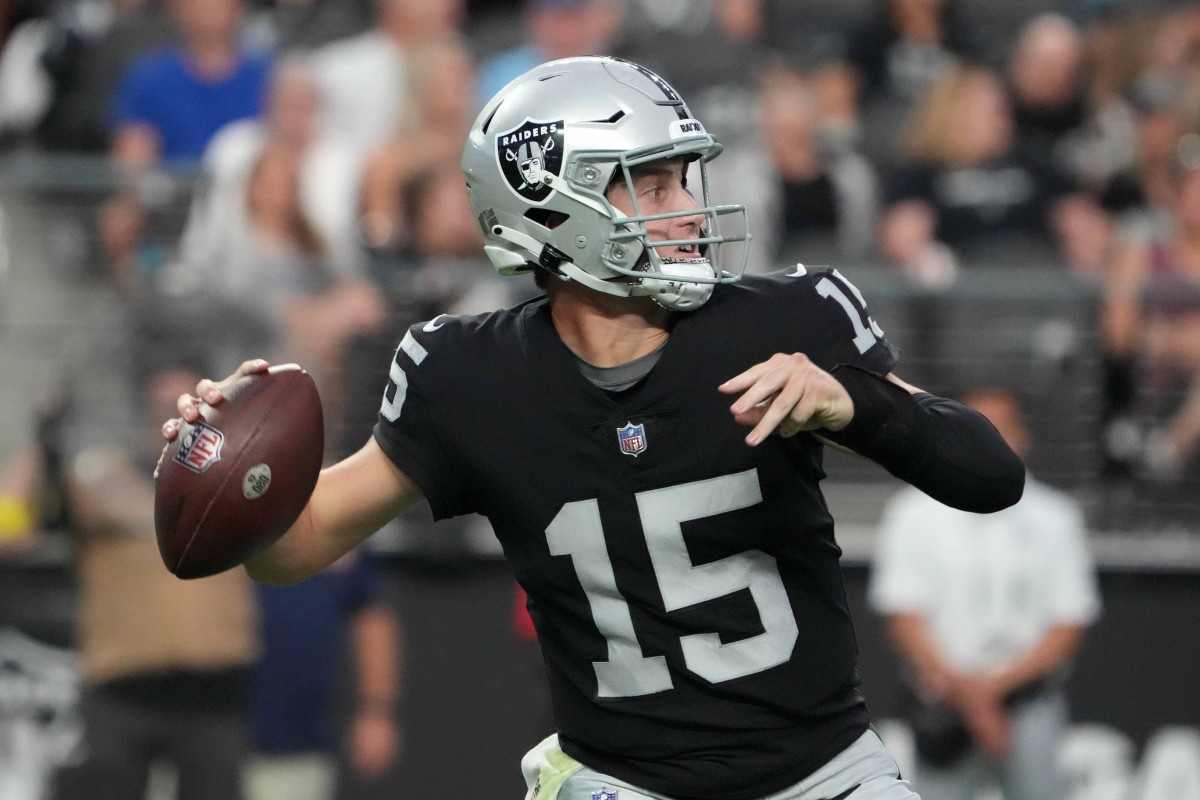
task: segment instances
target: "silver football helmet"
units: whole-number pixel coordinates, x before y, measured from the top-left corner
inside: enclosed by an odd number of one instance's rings
[[[727,269],[720,257],[723,244],[750,239],[744,205],[710,205],[705,163],[720,154],[723,146],[694,119],[677,93],[661,78],[642,66],[611,57],[585,57],[546,62],[514,80],[489,101],[473,124],[461,158],[472,206],[484,235],[486,253],[501,276],[519,274],[539,266],[598,291],[619,296],[649,296],[667,308],[686,311],[700,307],[711,294],[714,284],[736,282],[745,268],[745,246],[736,268]],[[625,215],[606,199],[605,191],[618,176],[632,187],[631,169],[651,161],[681,156],[700,167],[700,208],[655,215],[643,215],[634,196],[634,215]],[[696,238],[649,242],[646,222],[701,214],[705,220]],[[654,247],[690,245],[694,258],[663,259]],[[721,234],[719,219],[728,216],[740,218],[727,221],[728,234]]]

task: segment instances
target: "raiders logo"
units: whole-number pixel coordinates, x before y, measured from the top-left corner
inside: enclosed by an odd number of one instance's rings
[[[561,176],[563,149],[563,121],[537,121],[527,120],[516,128],[498,135],[496,140],[498,161],[502,172],[512,190],[524,199],[536,203],[543,203],[554,191],[545,181],[546,175]]]

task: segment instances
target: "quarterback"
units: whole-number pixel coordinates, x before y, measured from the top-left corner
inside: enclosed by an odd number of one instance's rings
[[[1024,489],[1024,465],[983,417],[955,402],[930,395],[894,376],[896,356],[856,288],[836,270],[796,268],[751,276],[729,254],[747,234],[744,206],[710,204],[705,166],[722,148],[666,81],[639,65],[613,58],[589,57],[546,63],[513,81],[485,106],[469,133],[461,163],[491,263],[505,276],[533,271],[546,294],[518,306],[474,317],[442,316],[411,328],[396,348],[373,437],[353,456],[324,470],[302,516],[280,541],[245,564],[254,579],[287,583],[313,575],[422,497],[438,519],[474,512],[488,517],[523,587],[545,656],[557,730],[522,761],[531,798],[649,800],[901,800],[915,797],[869,725],[831,518],[819,488],[825,446],[847,447],[948,505],[981,513],[1015,504]],[[222,383],[205,380],[197,397],[219,403]],[[199,398],[184,395],[177,406],[184,419],[195,419]],[[265,366],[246,361],[234,378]]]

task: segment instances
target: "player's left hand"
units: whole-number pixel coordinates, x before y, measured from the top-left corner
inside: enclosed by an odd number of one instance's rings
[[[720,385],[717,389],[726,394],[743,393],[729,408],[738,424],[754,427],[745,440],[751,446],[757,446],[776,429],[785,438],[800,432],[822,429],[836,432],[850,423],[854,413],[853,401],[842,384],[802,353],[775,355]]]

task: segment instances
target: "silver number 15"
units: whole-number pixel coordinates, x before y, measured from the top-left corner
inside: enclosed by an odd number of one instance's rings
[[[667,613],[748,589],[759,613],[764,633],[723,645],[717,632],[683,635],[681,643],[686,668],[712,683],[727,681],[776,667],[790,659],[798,634],[798,627],[774,557],[752,549],[706,564],[694,566],[687,551],[681,523],[756,505],[763,502],[756,469],[735,474],[637,493],[636,500],[654,571]],[[552,555],[569,555],[589,602],[595,623],[607,644],[607,660],[594,662],[599,696],[612,698],[650,694],[674,688],[664,656],[645,656],[637,639],[628,604],[618,589],[604,538],[597,499],[566,503],[545,531]]]

